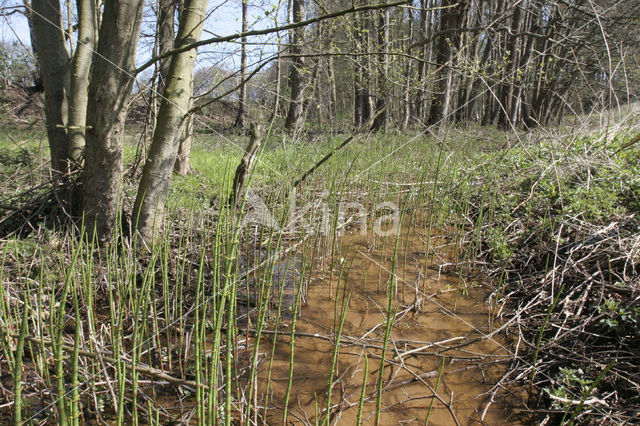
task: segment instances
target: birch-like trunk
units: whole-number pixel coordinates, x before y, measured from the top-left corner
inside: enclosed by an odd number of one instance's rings
[[[93,58],[93,65],[90,85],[88,91],[90,100],[87,111],[86,152],[83,186],[83,210],[85,217],[85,223],[90,234],[95,231],[101,240],[107,240],[112,234],[120,204],[123,167],[123,141],[125,120],[128,111],[127,104],[134,80],[136,51],[142,16],[143,2],[135,0],[105,1],[98,41],[97,51]]]
[[[179,146],[178,152],[174,166],[174,173],[181,175],[187,175],[191,173],[192,169],[190,163],[190,154],[192,143],[194,130],[193,121],[193,114],[191,114],[186,118],[186,122]],[[192,101],[188,106],[192,106]]]
[[[151,240],[156,230],[163,226],[165,203],[172,173],[178,152],[179,140],[183,133],[190,101],[196,50],[192,49],[172,56],[169,68],[168,78],[158,116],[157,124],[147,161],[144,167],[134,207],[133,218],[137,221],[136,228],[143,239]],[[186,0],[181,18],[177,36],[174,45],[177,49],[200,40],[208,0]]]
[[[68,151],[69,159],[76,165],[81,165],[85,144],[85,136],[86,114],[88,99],[88,91],[89,79],[94,43],[96,11],[95,0],[77,0],[78,32],[77,46],[71,64],[70,90],[69,97],[69,140]]]

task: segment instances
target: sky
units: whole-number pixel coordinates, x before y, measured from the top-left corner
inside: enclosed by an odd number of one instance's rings
[[[13,41],[19,39],[27,46],[30,47],[30,41],[28,25],[25,17],[19,13],[14,13],[7,16],[5,12],[0,18],[0,40],[7,41]],[[12,2],[1,2],[0,5],[3,7],[12,6]]]
[[[240,32],[241,28],[241,0],[224,0],[215,2],[209,2],[209,15],[205,23],[203,38],[228,35]],[[0,17],[0,41],[14,41],[18,40],[27,47],[31,47],[28,24],[25,16],[19,13],[8,14],[15,6],[23,4],[18,0],[0,0],[0,5],[4,12]],[[199,49],[198,66],[220,65],[228,69],[237,69],[239,65],[239,43],[226,43],[225,44],[208,46]],[[256,0],[249,3],[249,26],[253,29],[267,28],[273,26],[272,13],[273,8],[277,6],[277,0]],[[149,39],[142,38],[138,50],[137,60],[138,65],[150,58],[153,42]],[[275,48],[269,45],[259,46],[250,46],[249,62],[257,60],[262,55],[274,52]],[[142,33],[152,35],[154,31],[154,24],[151,10],[146,10]],[[261,43],[270,39],[264,38],[250,41]],[[269,11],[269,16],[264,12]],[[283,9],[287,7],[285,2]]]

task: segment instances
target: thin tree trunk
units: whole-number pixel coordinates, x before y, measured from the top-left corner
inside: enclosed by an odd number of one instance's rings
[[[330,131],[333,132],[335,123],[337,116],[337,94],[335,74],[334,58],[330,55],[328,62],[328,66],[327,75],[329,87],[329,95],[330,95],[328,112],[330,128]],[[332,47],[333,45],[329,45]]]
[[[417,63],[417,78],[416,76],[417,89],[415,95],[415,115],[418,121],[424,120],[426,108],[425,81],[426,74],[431,55],[433,43],[425,43],[420,53],[420,59]],[[433,11],[426,10],[431,7],[431,0],[420,0],[420,28],[422,41],[431,36],[431,26]]]
[[[245,126],[245,116],[246,114],[245,107],[247,95],[247,90],[245,81],[246,77],[247,44],[247,37],[243,36],[241,40],[240,76],[240,81],[238,105],[238,113],[234,122],[234,126],[242,128]],[[247,0],[242,0],[242,33],[246,32],[248,28],[247,19],[248,7]]]
[[[154,52],[158,55],[162,55],[172,49],[175,36],[175,19],[177,4],[181,0],[158,0],[157,23]],[[156,126],[158,109],[160,102],[166,83],[170,58],[165,58],[156,63],[156,71],[150,95],[150,114],[149,112],[151,133]],[[146,161],[146,150],[143,149],[141,157],[142,162]]]
[[[499,128],[506,129],[513,124],[512,118],[515,113],[514,109],[516,105],[513,95],[516,88],[516,77],[518,66],[520,59],[520,52],[518,48],[519,40],[516,34],[520,32],[521,26],[521,15],[522,9],[520,5],[516,3],[511,24],[511,35],[505,40],[507,41],[505,51],[506,63],[504,67],[505,71],[500,89],[500,102],[502,106],[499,109],[498,120],[497,124]]]
[[[367,73],[366,69],[366,65],[367,56],[360,56],[354,59],[354,77],[353,82],[354,106],[353,123],[355,127],[359,127],[369,119],[366,106],[368,96],[366,88]],[[366,53],[367,45],[365,22],[365,17],[357,15],[354,18],[354,27],[353,36],[358,53]]]
[[[158,9],[159,7],[157,30],[158,32],[156,41],[157,45],[158,54],[162,55],[169,51],[173,48],[174,44],[175,33],[174,28],[175,24],[176,2],[180,0],[159,0]],[[158,93],[162,95],[166,83],[170,60],[166,58],[159,61],[159,76]]]
[[[96,11],[95,6],[95,0],[77,0],[78,30],[78,43],[71,64],[71,75],[69,101],[69,159],[77,165],[81,164],[85,145],[85,131],[88,96],[89,76],[91,65],[94,43]]]
[[[440,69],[439,74],[434,85],[434,92],[428,121],[431,125],[438,123],[442,124],[447,120],[451,103],[452,93],[454,93],[453,74],[453,68],[455,61],[455,57],[460,47],[460,34],[455,32],[451,36],[441,35],[438,41],[437,65]],[[468,0],[442,0],[442,6],[447,8],[440,11],[441,16],[440,21],[440,31],[453,30],[458,29],[464,20],[468,6]]]
[[[171,177],[179,146],[179,139],[184,131],[192,90],[193,73],[196,54],[195,48],[171,56],[167,83],[159,113],[157,126],[147,161],[144,167],[134,207],[133,217],[137,220],[136,229],[144,240],[152,240],[156,230],[162,227],[164,220],[165,204]],[[177,36],[174,45],[178,47],[190,44],[200,39],[208,0],[185,0]]]
[[[438,45],[436,59],[436,65],[439,69],[434,85],[428,123],[432,125],[440,122],[444,117],[443,113],[447,87],[446,84],[448,76],[447,67],[451,54],[451,44],[449,39],[445,36],[441,35],[438,40]],[[451,10],[451,6],[455,5],[455,0],[442,0],[442,7],[448,7],[440,11],[440,31],[444,31],[450,28],[451,18],[450,20]]]
[[[72,4],[71,0],[66,0],[67,24],[66,37],[69,45],[68,49],[69,57],[73,57],[74,53],[74,48],[73,37],[74,33],[73,24],[72,13],[73,15],[72,8]]]
[[[305,101],[303,102],[302,115],[301,121],[306,122],[309,115],[309,111],[311,110],[311,120],[313,120],[313,116],[318,113],[318,108],[311,108],[314,102],[318,102],[316,98],[316,93],[318,85],[320,78],[320,73],[322,61],[322,58],[319,58],[314,65],[314,66],[310,80],[307,84],[311,86],[311,93],[307,96]]]
[[[405,65],[405,76],[404,74],[405,82],[403,99],[404,105],[404,117],[402,122],[402,126],[403,130],[406,130],[409,124],[411,116],[411,99],[410,95],[411,77],[412,61],[410,58]],[[407,41],[406,51],[409,52],[410,46],[413,41],[413,13],[410,8],[407,11],[409,22],[409,32],[408,36]]]
[[[32,5],[30,0],[22,0],[25,7],[25,17],[26,15],[29,30],[31,46],[31,49],[35,57],[37,58],[38,51],[37,46],[37,41],[35,35],[35,30],[33,26],[33,20]]]
[[[278,114],[280,106],[281,90],[281,64],[282,64],[280,40],[278,43],[278,57],[276,61],[276,86],[275,84],[273,107],[271,115],[268,121],[273,122]],[[278,36],[278,41],[280,39]]]
[[[476,93],[478,92],[478,89],[483,81],[478,77],[472,76],[470,88],[466,91],[465,110],[466,112],[465,119],[472,119],[474,115],[475,106],[479,97]],[[489,37],[478,41],[478,45],[476,50],[475,57],[479,59],[479,67],[478,72],[481,73],[485,71],[485,64],[487,64],[492,47],[493,39]],[[482,117],[480,113],[476,113],[476,120],[481,120]],[[481,25],[480,19],[477,22],[477,26]],[[482,55],[479,53],[482,47]]]
[[[136,49],[142,17],[143,3],[135,0],[121,0],[117,2],[105,2],[97,49],[93,59],[93,68],[89,90],[89,102],[87,112],[86,154],[83,184],[83,209],[85,216],[85,223],[90,234],[95,231],[102,241],[111,237],[120,204],[123,164],[123,147],[124,125],[128,110],[127,103],[134,81],[132,72],[135,68]]]
[[[174,45],[175,31],[175,17],[177,8],[180,16],[184,13],[184,0],[160,0],[159,5],[158,37],[156,41],[158,46],[158,53],[163,54],[172,49]],[[189,116],[185,126],[183,135],[181,137],[178,152],[174,166],[174,173],[181,175],[188,175],[192,170],[190,163],[190,155],[193,131],[193,117]],[[152,105],[153,111],[153,129],[156,128],[158,109],[168,78],[170,58],[166,58],[160,61],[158,83],[152,97],[153,101]],[[192,83],[191,95],[193,92],[193,81]]]
[[[373,115],[375,110],[375,97],[373,96],[375,89],[374,79],[375,73],[375,69],[373,61],[374,44],[375,42],[373,38],[375,33],[375,29],[373,12],[369,11],[365,20],[365,26],[367,31],[365,35],[365,47],[367,55],[365,57],[365,70],[364,75],[365,93],[363,119],[363,124],[369,121]]]
[[[244,155],[236,169],[232,189],[228,200],[228,204],[232,209],[236,208],[238,201],[242,198],[242,194],[246,183],[247,178],[255,161],[257,153],[261,145],[263,137],[262,130],[258,125],[252,124],[250,130],[250,139]]]

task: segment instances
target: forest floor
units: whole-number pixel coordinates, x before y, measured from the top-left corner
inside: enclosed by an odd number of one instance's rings
[[[145,423],[187,423],[230,417],[241,423],[325,423],[353,424],[357,422],[459,424],[633,422],[640,418],[640,149],[637,111],[632,109],[609,117],[590,118],[555,129],[513,134],[482,127],[451,127],[432,132],[394,132],[358,136],[293,192],[291,184],[346,136],[319,133],[294,140],[276,131],[266,139],[252,175],[243,210],[232,212],[222,206],[248,138],[231,132],[197,131],[194,140],[191,175],[174,177],[168,200],[169,219],[159,244],[143,252],[124,237],[114,247],[98,248],[51,218],[57,208],[48,185],[46,137],[38,121],[4,122],[0,134],[0,348],[0,420],[14,414],[16,383],[21,383],[22,418],[51,423],[62,412],[86,422],[139,419]],[[134,129],[126,136],[124,204],[128,213],[140,172],[139,133]],[[16,208],[32,202],[29,224]]]

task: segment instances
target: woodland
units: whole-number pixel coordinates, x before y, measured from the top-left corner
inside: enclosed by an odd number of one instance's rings
[[[2,0],[0,56],[0,421],[15,424],[476,424],[633,424],[640,421],[640,83],[640,3],[635,0],[286,0],[156,0]]]

